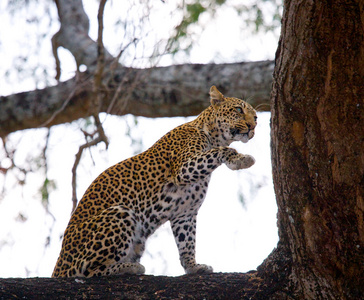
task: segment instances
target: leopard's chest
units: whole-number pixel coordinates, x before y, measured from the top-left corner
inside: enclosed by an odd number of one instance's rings
[[[157,214],[159,209],[159,213],[166,219],[171,219],[178,215],[185,214],[196,214],[198,210],[202,204],[205,198],[207,191],[210,177],[208,177],[203,180],[188,185],[176,187],[175,189],[171,188],[164,188],[157,206]]]
[[[154,201],[151,202],[142,209],[135,207],[133,208],[140,225],[140,236],[147,238],[161,225],[166,222],[181,217],[187,219],[194,215],[196,215],[205,198],[209,181],[209,177],[202,181],[174,189],[162,187],[160,193],[154,196]]]

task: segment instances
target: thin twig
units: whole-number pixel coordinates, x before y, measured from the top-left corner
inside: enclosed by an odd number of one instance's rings
[[[111,111],[113,108],[117,100],[118,99],[123,87],[124,82],[122,80],[119,84],[117,89],[107,109],[106,113],[109,114],[111,113]]]
[[[103,18],[104,8],[107,0],[102,0],[100,2],[97,19],[98,17],[98,28],[97,49],[98,53],[97,58],[97,63],[96,70],[94,76],[94,90],[95,92],[101,87],[104,69],[105,61],[104,51],[103,38]]]
[[[43,127],[45,127],[51,123],[57,115],[61,113],[66,107],[73,97],[75,93],[76,89],[74,89],[64,102],[60,108],[54,112],[50,118],[42,124],[38,126],[38,128]]]
[[[99,143],[105,140],[100,136],[97,137],[97,138],[80,146],[79,149],[78,153],[76,154],[76,158],[74,164],[72,168],[72,204],[73,202],[72,213],[73,213],[76,208],[77,204],[77,195],[76,191],[77,185],[77,168],[79,164],[84,150],[98,144]]]
[[[58,39],[61,33],[60,29],[56,34],[55,33],[51,39],[52,47],[52,52],[55,59],[56,67],[56,74],[55,79],[59,82],[61,74],[61,69],[60,60],[58,54],[58,50],[59,46]]]
[[[100,3],[98,13],[98,31],[97,48],[98,52],[96,70],[94,74],[93,95],[93,99],[92,116],[94,117],[96,128],[96,132],[88,136],[93,137],[97,131],[98,136],[94,139],[80,146],[72,169],[72,201],[73,205],[72,214],[76,208],[78,200],[76,191],[77,185],[77,169],[81,159],[83,151],[86,149],[96,145],[101,142],[104,142],[107,149],[108,145],[108,141],[98,114],[100,110],[102,101],[101,94],[102,83],[105,63],[104,47],[103,42],[103,20],[104,8],[107,0],[101,0]]]

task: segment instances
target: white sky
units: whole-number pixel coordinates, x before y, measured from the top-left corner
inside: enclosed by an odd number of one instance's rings
[[[247,144],[238,143],[233,145],[241,152],[253,155],[256,159],[256,165],[247,170],[234,172],[223,166],[214,172],[206,199],[200,211],[198,219],[197,262],[209,264],[218,272],[242,272],[256,268],[271,251],[277,242],[276,213],[277,209],[274,196],[271,177],[269,123],[270,113],[259,113],[255,138]],[[6,185],[8,191],[4,198],[0,200],[0,277],[50,276],[59,253],[62,234],[68,222],[71,208],[71,170],[75,154],[83,140],[79,130],[79,122],[57,126],[52,129],[47,153],[49,160],[49,178],[56,181],[57,190],[51,194],[49,209],[55,219],[46,214],[40,202],[39,187],[42,183],[42,173],[28,174],[26,186],[19,186],[13,176],[4,177],[0,174],[0,186]],[[121,118],[102,115],[106,132],[110,139],[109,149],[105,151],[103,145],[92,150],[92,157],[86,153],[78,172],[78,197],[80,198],[87,187],[94,178],[107,167],[142,150],[137,145],[133,145],[126,133],[131,126],[130,135],[136,140],[141,140],[143,150],[150,146],[167,131],[186,121],[186,118],[156,119],[138,118],[138,126],[133,127],[134,119],[131,115]],[[191,53],[190,61],[196,63],[205,63],[213,61],[228,62],[236,60],[239,52],[242,60],[253,60],[273,59],[278,36],[271,34],[263,35],[242,39],[234,12],[228,8],[217,15],[213,22],[207,24],[198,43]],[[170,232],[169,224],[165,224],[148,242],[147,250],[142,259],[147,274],[180,275],[184,273],[180,265],[176,246]],[[0,13],[0,60],[7,63],[0,65],[0,94],[5,95],[16,91],[35,88],[30,79],[24,78],[24,84],[19,85],[14,74],[12,81],[5,80],[5,71],[15,54],[23,51],[26,56],[28,49],[21,50],[15,42],[23,37],[21,29],[28,24],[21,18],[15,22]],[[17,145],[16,162],[21,165],[34,156],[44,144],[46,130],[39,129],[13,133],[10,137],[10,143]],[[74,73],[74,66],[66,51],[62,50],[61,55],[64,79],[72,77]],[[49,54],[50,46],[46,41],[39,52],[39,57],[32,58],[34,64],[41,63],[52,65],[52,59]],[[98,6],[89,1],[86,10],[90,16],[94,16]],[[246,200],[245,209],[239,200],[239,191],[243,193]],[[14,28],[11,35],[5,35],[3,28]],[[51,238],[49,246],[45,248],[46,237],[50,234]],[[24,222],[19,221],[19,213],[28,219]],[[96,25],[92,23],[91,37]],[[4,11],[3,2],[0,6],[0,11]],[[260,186],[257,191],[252,186]],[[58,26],[53,25],[55,32]]]

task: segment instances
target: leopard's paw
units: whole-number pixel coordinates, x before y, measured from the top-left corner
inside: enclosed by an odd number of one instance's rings
[[[213,268],[210,266],[203,264],[196,264],[196,265],[190,268],[186,269],[186,274],[206,274],[213,273]]]
[[[117,274],[133,274],[140,275],[145,273],[145,267],[139,263],[137,262],[133,263],[123,263],[116,265],[113,269],[115,269],[115,272],[114,270],[110,273],[112,274],[114,273]]]
[[[250,155],[245,155],[238,153],[234,156],[231,156],[225,163],[229,169],[230,168],[232,170],[236,170],[245,169],[251,167],[253,164],[254,166],[255,161],[254,157]]]

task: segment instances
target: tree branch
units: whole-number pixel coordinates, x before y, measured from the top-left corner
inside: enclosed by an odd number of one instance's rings
[[[0,298],[9,299],[13,298],[32,299],[53,299],[56,291],[58,299],[103,299],[107,298],[118,299],[233,299],[294,299],[286,295],[284,298],[273,298],[277,292],[276,285],[267,286],[262,279],[258,277],[256,272],[252,271],[247,273],[216,273],[205,275],[188,275],[177,277],[155,276],[146,275],[140,276],[132,275],[86,278],[34,278],[22,279],[18,278],[0,279]]]
[[[94,115],[96,130],[93,134],[88,134],[93,138],[90,142],[87,141],[87,136],[85,136],[86,140],[86,143],[80,146],[77,154],[75,160],[74,164],[72,168],[72,203],[73,205],[71,213],[73,213],[76,208],[78,202],[77,197],[76,189],[77,187],[77,169],[81,159],[84,150],[91,147],[96,145],[102,142],[104,142],[107,150],[109,144],[108,140],[101,123],[98,114]],[[97,134],[97,138],[94,138],[93,139],[94,135]]]
[[[96,110],[117,115],[131,114],[148,117],[164,117],[198,115],[208,104],[208,90],[211,85],[215,85],[227,95],[237,97],[252,96],[252,105],[262,110],[269,110],[269,97],[274,63],[270,61],[215,65],[217,64],[197,65],[188,64],[166,67],[143,69],[126,68],[117,63],[118,57],[114,58],[102,45],[102,15],[104,2],[100,2],[99,21],[99,35],[97,43],[88,36],[89,26],[89,21],[82,4],[81,0],[56,1],[61,26],[59,31],[52,38],[53,51],[56,61],[57,78],[60,78],[60,63],[56,50],[61,46],[69,50],[74,57],[78,67],[82,64],[87,67],[87,73],[77,73],[73,79],[60,83],[56,86],[38,90],[0,97],[0,137],[4,137],[14,131],[45,126],[47,127],[94,115]],[[96,91],[92,88],[97,88],[97,100],[94,96]],[[98,105],[94,106],[96,100]]]
[[[98,53],[97,49],[99,45],[88,36],[89,28],[89,19],[83,8],[82,0],[66,0],[60,1],[56,0],[56,2],[60,24],[60,30],[52,37],[53,53],[55,53],[55,48],[61,46],[69,50],[74,57],[78,67],[82,64],[86,66],[89,72],[93,72],[96,68]],[[105,61],[111,61],[115,58],[105,49]]]
[[[227,96],[243,97],[252,96],[250,103],[255,107],[264,105],[260,110],[269,110],[269,98],[272,80],[272,71],[275,63],[271,61],[262,61],[258,62],[246,62],[230,64],[189,64],[147,69],[137,69],[117,67],[112,75],[106,71],[109,75],[105,84],[106,88],[100,111],[106,113],[115,94],[116,98],[109,112],[115,115],[133,114],[137,116],[152,117],[165,117],[198,115],[208,104],[208,95],[209,87],[214,84]],[[72,121],[92,115],[93,77],[86,73],[78,73],[77,77],[52,87],[0,97],[0,137],[4,137],[14,131],[44,126],[48,127]],[[63,111],[59,112],[63,105]],[[131,89],[131,85],[136,87]]]

